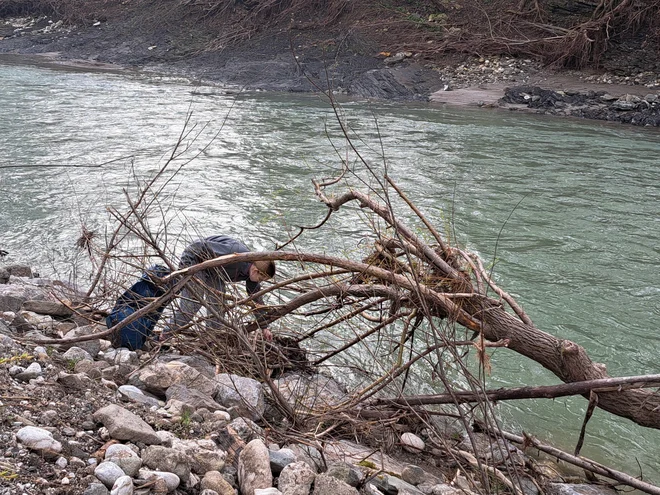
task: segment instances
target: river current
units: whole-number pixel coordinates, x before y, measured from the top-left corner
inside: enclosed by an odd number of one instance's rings
[[[494,262],[498,285],[514,295],[540,329],[583,345],[594,361],[606,363],[610,376],[659,373],[660,335],[660,137],[657,130],[495,111],[381,103],[345,102],[341,106],[365,156],[381,171],[384,166],[415,203],[441,229],[448,230],[457,243],[479,253],[487,263]],[[254,249],[270,250],[300,223],[312,224],[323,218],[326,209],[316,200],[310,179],[334,175],[345,151],[330,105],[314,96],[255,93],[235,95],[216,87],[141,75],[132,76],[0,64],[0,247],[10,253],[4,262],[28,262],[44,275],[85,282],[86,257],[74,247],[83,226],[101,234],[111,226],[107,208],[126,209],[125,190],[134,192],[136,181],[146,181],[164,164],[178,140],[183,154],[171,167],[184,165],[159,195],[159,207],[167,221],[168,248],[177,253],[194,236],[227,233],[243,238]],[[660,434],[597,409],[590,422],[582,454],[616,468],[660,484]],[[499,406],[506,428],[526,431],[569,451],[574,448],[587,404],[582,397],[552,400],[525,400]],[[503,349],[493,353],[493,375],[486,380],[489,387],[556,384],[558,378],[525,358]],[[301,237],[300,248],[342,255],[354,251],[365,231],[348,215],[338,215],[324,230]],[[351,163],[359,177],[367,177],[364,167]]]

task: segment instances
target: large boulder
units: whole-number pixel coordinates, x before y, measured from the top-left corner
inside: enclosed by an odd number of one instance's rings
[[[242,495],[254,495],[256,489],[264,489],[272,487],[272,474],[270,464],[269,452],[265,444],[260,439],[255,439],[248,443],[239,455],[238,462],[238,479]]]

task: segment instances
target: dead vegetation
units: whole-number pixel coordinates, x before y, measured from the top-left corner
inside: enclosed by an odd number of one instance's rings
[[[499,0],[491,2],[476,0],[445,0],[357,2],[346,0],[316,0],[312,2],[301,0],[184,0],[123,2],[68,0],[0,0],[0,17],[44,14],[58,17],[71,24],[88,26],[97,21],[126,17],[135,18],[134,29],[143,32],[162,32],[177,36],[186,32],[195,34],[195,47],[190,53],[228,48],[260,36],[289,38],[334,50],[364,50],[368,54],[410,52],[430,61],[441,60],[449,55],[472,56],[506,55],[536,59],[548,65],[581,69],[599,66],[605,57],[623,43],[632,42],[638,49],[656,53],[660,35],[660,0]]]

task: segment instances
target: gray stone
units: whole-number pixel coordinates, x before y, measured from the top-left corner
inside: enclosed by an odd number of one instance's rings
[[[32,269],[29,265],[17,264],[13,264],[5,267],[6,270],[9,271],[10,275],[16,277],[22,277],[31,278],[34,276],[38,276],[33,273]]]
[[[67,350],[71,347],[76,346],[86,350],[94,359],[100,350],[101,345],[99,338],[85,341],[68,344],[61,344],[62,348]],[[92,335],[99,332],[102,328],[98,325],[93,324],[75,328],[66,335],[66,339]]]
[[[175,384],[167,389],[166,394],[167,401],[177,401],[186,404],[191,412],[203,408],[207,409],[210,411],[222,410],[224,408],[210,396],[198,390],[190,388],[182,384]]]
[[[75,363],[74,371],[77,373],[84,373],[89,377],[93,379],[97,379],[101,378],[102,374],[102,369],[106,367],[107,363],[103,361],[96,361],[84,359]]]
[[[174,355],[165,354],[160,356],[157,361],[164,364],[173,361],[177,361],[185,364],[193,368],[209,379],[212,379],[216,373],[215,365],[210,362],[206,359],[197,355]]]
[[[32,426],[25,426],[16,433],[17,440],[28,448],[32,450],[58,453],[62,451],[62,444],[53,438],[51,431]]]
[[[77,346],[73,346],[66,351],[62,356],[65,360],[71,361],[77,364],[79,361],[86,360],[93,361],[92,356],[85,350]]]
[[[202,475],[209,471],[221,471],[225,466],[225,460],[228,454],[217,447],[214,441],[209,439],[189,440],[181,440],[175,437],[172,441],[172,448],[184,453],[189,459],[191,470],[194,473]]]
[[[416,435],[410,432],[402,433],[400,440],[403,447],[407,451],[413,453],[419,453],[424,450],[425,444],[423,440]]]
[[[0,319],[0,334],[5,335],[11,337],[15,335],[15,332],[4,320]]]
[[[281,492],[285,495],[308,495],[316,477],[316,473],[312,470],[306,462],[296,462],[287,465],[282,471],[279,476],[278,482],[278,486]]]
[[[320,474],[316,476],[314,483],[314,487],[312,491],[312,495],[358,495],[359,493],[357,489],[338,479],[324,474]]]
[[[292,450],[287,448],[275,450],[269,450],[269,454],[270,464],[271,470],[274,476],[278,476],[286,466],[293,463],[297,461],[295,453]]]
[[[123,470],[125,474],[131,477],[135,477],[142,466],[142,460],[129,446],[121,444],[113,444],[106,451],[105,460],[116,464]]]
[[[117,464],[110,462],[101,462],[94,470],[94,474],[107,488],[112,488],[116,481],[121,477],[125,476],[125,474],[121,468]]]
[[[160,444],[160,439],[153,428],[136,415],[121,407],[113,404],[104,407],[96,411],[93,416],[95,421],[103,423],[112,438],[148,444]]]
[[[362,473],[356,468],[350,464],[342,462],[338,462],[330,465],[325,473],[327,476],[331,476],[351,486],[356,487],[359,485],[363,478]]]
[[[272,473],[270,467],[270,463],[268,450],[263,441],[256,439],[248,443],[239,455],[238,462],[238,481],[242,495],[254,495],[255,489],[272,487]]]
[[[132,376],[129,383],[159,396],[164,396],[167,389],[176,384],[181,384],[213,397],[218,386],[211,380],[192,367],[179,361],[172,361],[167,363],[156,363],[145,367],[137,373]]]
[[[60,372],[57,377],[57,381],[65,387],[70,389],[81,390],[87,390],[90,386],[92,382],[91,378],[87,375],[83,373],[70,374],[65,372]]]
[[[118,392],[122,397],[134,402],[147,405],[149,407],[155,406],[159,406],[159,402],[157,398],[146,394],[140,389],[134,386],[130,385],[122,385],[118,387]]]
[[[259,426],[253,421],[248,418],[238,417],[230,422],[228,426],[232,428],[244,442],[248,443],[250,441],[256,438],[263,438],[264,434],[263,428]]]
[[[83,493],[83,495],[109,495],[109,491],[103,484],[99,483],[92,483],[87,487]]]
[[[314,447],[302,444],[291,444],[286,446],[288,448],[293,451],[297,459],[304,462],[316,473],[318,473],[326,467],[321,453]]]
[[[142,468],[139,472],[139,478],[147,480],[153,480],[154,478],[158,478],[164,481],[167,487],[168,492],[172,492],[176,490],[180,484],[181,480],[175,473],[168,472],[154,471],[148,469]]]
[[[203,490],[211,490],[215,492],[219,495],[234,495],[235,491],[229,482],[226,481],[222,474],[218,471],[208,471],[201,480],[200,487]]]
[[[63,304],[59,302],[40,300],[28,300],[23,303],[22,308],[24,310],[39,314],[60,317],[69,317],[73,315],[73,311]]]
[[[214,396],[215,400],[227,408],[235,408],[240,416],[248,417],[253,420],[259,420],[265,411],[265,402],[263,388],[260,383],[253,379],[230,374],[220,374],[215,376],[214,381],[217,385],[217,391]]]
[[[111,364],[118,364],[139,365],[139,359],[136,352],[130,350],[126,348],[121,348],[117,349],[111,349],[103,354],[103,360]]]
[[[142,453],[142,459],[145,465],[150,468],[156,470],[174,473],[186,484],[190,478],[191,472],[190,459],[185,453],[175,449],[156,445],[153,445],[146,448]]]
[[[427,476],[425,471],[420,467],[413,465],[406,465],[401,474],[401,478],[406,482],[412,485],[417,486],[421,484],[426,480]]]
[[[394,476],[386,474],[381,474],[372,479],[372,483],[381,491],[387,495],[392,494],[404,493],[411,495],[424,495],[422,491],[418,489],[414,486]]]
[[[17,380],[24,382],[28,382],[31,380],[36,378],[41,375],[42,369],[39,363],[35,362],[29,365],[24,371],[18,373],[13,377]]]
[[[132,478],[129,476],[122,476],[116,480],[111,490],[110,495],[133,495],[134,491],[133,482]]]

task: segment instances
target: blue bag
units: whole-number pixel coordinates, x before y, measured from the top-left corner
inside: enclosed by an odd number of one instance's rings
[[[166,292],[166,288],[156,285],[151,276],[164,277],[170,273],[169,269],[160,265],[154,265],[145,271],[137,282],[128,289],[118,298],[112,311],[106,318],[106,324],[108,328],[116,325],[138,310],[144,307],[156,298],[161,296]],[[141,349],[152,334],[153,330],[163,311],[165,304],[142,316],[122,328],[112,336],[112,343],[114,347],[125,347],[131,350]]]

